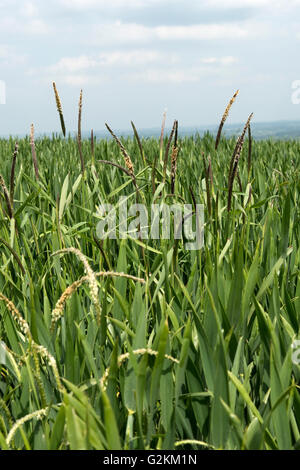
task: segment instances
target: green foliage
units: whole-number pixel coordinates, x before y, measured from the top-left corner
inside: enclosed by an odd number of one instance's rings
[[[39,167],[39,182],[35,178],[28,138],[20,141],[16,164],[13,208],[14,217],[10,219],[4,193],[0,190],[0,292],[13,303],[30,327],[31,337],[25,335],[7,302],[0,301],[0,448],[5,449],[193,449],[209,447],[219,449],[291,449],[300,447],[300,367],[292,362],[292,342],[299,337],[300,303],[300,199],[300,142],[253,141],[251,170],[248,176],[246,144],[239,161],[240,186],[235,179],[231,211],[227,211],[229,166],[236,141],[222,139],[216,152],[213,138],[207,134],[178,140],[179,151],[174,195],[170,199],[171,187],[170,161],[165,175],[158,140],[122,139],[123,144],[133,163],[138,193],[131,177],[118,167],[98,162],[107,160],[124,167],[124,160],[115,141],[95,141],[93,160],[89,140],[81,142],[86,172],[82,175],[76,140],[57,137],[36,140],[36,150]],[[98,208],[101,203],[117,204],[120,196],[126,196],[133,204],[137,198],[147,204],[178,201],[205,205],[205,245],[200,251],[186,251],[183,241],[171,240],[97,240]],[[74,255],[52,256],[57,250],[74,247],[84,254],[94,272],[106,271],[123,273],[143,279],[145,283],[122,277],[96,277],[101,314],[99,323],[88,281],[81,284],[67,301],[52,330],[52,312],[63,292],[86,274],[83,265]],[[9,188],[14,140],[0,140],[0,172]],[[210,188],[211,212],[207,211],[208,180],[201,153],[211,156],[213,184]],[[49,356],[36,351],[36,344],[44,347]]]

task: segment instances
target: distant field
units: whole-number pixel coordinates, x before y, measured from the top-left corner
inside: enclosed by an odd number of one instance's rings
[[[181,138],[179,127],[178,141],[172,141],[167,155],[168,134],[160,147],[159,139],[126,139],[121,141],[132,162],[125,160],[116,141],[84,139],[81,145],[82,163],[76,141],[71,139],[22,139],[13,161],[14,139],[0,140],[0,211],[1,266],[0,271],[0,448],[7,449],[292,449],[300,448],[300,373],[298,348],[300,317],[300,143],[293,141],[275,141],[245,142],[241,153],[235,152],[236,139],[222,139],[216,151],[214,136]],[[187,251],[182,240],[171,240],[97,239],[96,228],[99,218],[97,207],[102,203],[117,204],[120,196],[128,196],[132,202],[141,201],[148,207],[153,203],[205,204],[205,241],[202,250]]]
[[[252,126],[252,138],[256,140],[265,140],[269,139],[284,140],[300,140],[300,121],[278,121],[276,122],[255,122]],[[185,127],[181,126],[180,133],[181,137],[192,137],[198,134],[202,137],[208,132],[213,136],[216,136],[218,129],[218,125],[202,125],[198,126]],[[239,136],[242,131],[244,124],[242,123],[227,123],[223,135],[228,138],[236,137]],[[155,127],[153,128],[145,128],[139,129],[139,134],[145,138],[160,138],[161,127]],[[132,129],[118,129],[117,134],[126,138],[133,137]],[[107,130],[99,130],[94,133],[101,139],[109,139],[110,136]],[[86,132],[83,132],[83,138],[89,138],[90,133]],[[47,136],[52,138],[52,133],[39,135],[39,137]],[[167,133],[171,131],[171,128],[166,128]],[[26,136],[24,135],[19,138],[23,138]],[[71,136],[75,134],[71,132]]]

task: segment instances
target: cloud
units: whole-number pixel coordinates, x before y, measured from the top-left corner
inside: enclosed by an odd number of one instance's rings
[[[0,43],[0,65],[3,67],[18,66],[23,64],[26,62],[27,56],[26,54],[20,54],[16,53],[15,48],[9,45],[1,45]]]
[[[93,44],[126,44],[130,43],[141,44],[150,43],[153,41],[162,41],[166,42],[177,41],[201,41],[214,40],[237,39],[242,39],[254,36],[255,30],[255,37],[262,32],[260,29],[253,30],[253,25],[249,23],[248,25],[240,25],[235,23],[219,24],[199,24],[179,26],[162,26],[148,27],[140,24],[132,23],[124,23],[119,21],[109,24],[97,25],[94,29],[89,39]]]
[[[11,52],[11,48],[9,46],[5,45],[0,45],[0,60],[6,59],[10,56]]]
[[[81,87],[84,91],[92,120],[113,112],[119,126],[130,115],[139,114],[144,126],[153,125],[157,105],[177,106],[183,122],[214,121],[214,111],[208,106],[202,118],[199,114],[199,103],[205,103],[209,94],[218,100],[231,95],[232,91],[241,87],[247,106],[241,103],[241,119],[253,104],[253,97],[262,95],[264,99],[256,106],[267,116],[266,100],[272,99],[275,104],[268,115],[280,118],[280,114],[288,117],[290,111],[278,97],[290,93],[290,83],[297,74],[297,61],[290,59],[296,57],[300,39],[300,27],[296,9],[300,4],[300,0],[120,0],[54,0],[50,2],[39,0],[0,0],[0,79],[5,80],[9,88],[9,102],[5,109],[9,113],[2,124],[2,132],[11,132],[11,123],[22,129],[38,115],[42,126],[48,130],[52,128],[51,113],[40,114],[40,108],[50,105],[46,89],[51,93],[51,82],[55,80],[62,91],[66,113],[70,112]],[[196,111],[191,110],[190,104],[195,104]],[[100,110],[97,102],[100,98],[102,104]]]
[[[60,59],[58,63],[54,65],[47,68],[48,71],[54,73],[76,72],[79,71],[92,68],[98,65],[96,61],[88,57],[83,55],[78,57],[65,57]]]
[[[112,13],[120,16],[125,15],[125,17],[134,13],[143,13],[145,19],[144,23],[147,22],[146,14],[156,10],[160,13],[156,15],[158,20],[161,13],[168,11],[170,17],[175,15],[180,22],[180,10],[184,16],[187,10],[197,13],[202,13],[202,15],[209,10],[223,13],[233,11],[269,9],[268,11],[278,10],[287,11],[300,6],[300,0],[205,0],[201,0],[201,2],[195,2],[195,0],[185,0],[185,3],[180,0],[113,0],[111,3],[106,0],[58,0],[59,6],[64,7],[73,11],[79,11],[83,13],[87,13],[93,11],[102,11],[105,16],[109,17]]]
[[[200,61],[205,64],[213,64],[230,65],[238,62],[238,60],[236,57],[230,56],[225,56],[223,57],[218,58],[216,57],[209,57],[201,59]]]
[[[137,81],[151,83],[186,83],[199,81],[201,77],[223,73],[239,61],[234,56],[206,57],[191,61],[178,53],[164,53],[158,50],[136,49],[138,50],[118,50],[106,51],[95,55],[83,55],[76,57],[63,57],[56,64],[38,69],[32,69],[30,73],[33,76],[41,76],[44,82],[56,81],[73,86],[79,86],[96,84],[114,80],[118,77],[127,82]]]
[[[162,8],[165,6],[180,7],[184,10],[188,3],[191,8],[195,2],[187,0],[183,3],[182,0],[114,0],[110,3],[105,0],[59,0],[60,4],[65,7],[79,10],[96,9],[114,10],[118,10],[122,9],[126,10],[130,9],[135,10],[139,10],[158,6]],[[274,7],[278,8],[287,7],[292,8],[297,6],[300,4],[300,0],[217,0],[202,0],[197,6],[197,8],[202,10],[214,8],[229,9],[234,8],[234,9]]]
[[[166,3],[166,0],[113,0],[113,2],[109,3],[105,0],[60,0],[60,3],[65,7],[79,10],[96,9],[103,9],[107,10],[112,9],[116,10],[121,9],[141,9],[154,4],[162,3]],[[171,0],[167,0],[168,3]]]
[[[128,76],[128,80],[134,80],[139,82],[143,81],[144,82],[161,84],[162,83],[171,83],[175,84],[196,82],[207,73],[205,69],[197,68],[188,68],[186,69],[147,69],[140,72],[135,73]]]
[[[99,61],[100,65],[106,67],[119,66],[132,67],[145,65],[153,63],[157,63],[162,62],[165,64],[171,64],[177,62],[178,58],[176,54],[172,53],[167,55],[156,50],[128,50],[126,51],[112,51],[103,53],[99,55]]]
[[[67,72],[56,73],[49,70],[45,70],[37,72],[37,69],[31,69],[27,71],[27,76],[31,77],[31,81],[33,79],[37,86],[44,85],[48,86],[54,81],[60,84],[64,84],[73,87],[86,87],[92,85],[98,85],[111,81],[112,77],[109,77],[107,74],[98,72],[96,73],[91,73],[88,69],[87,71],[83,70],[79,72],[78,71],[69,73]]]
[[[125,23],[135,23],[143,25],[181,25],[192,24],[196,22],[206,23],[231,22],[235,20],[243,20],[253,15],[253,12],[248,12],[249,9],[231,8],[226,10],[208,7],[205,7],[205,0],[198,1],[192,0],[152,0],[114,0],[110,2],[99,0],[55,0],[59,3],[57,9],[62,11],[66,18],[68,17],[76,21],[80,18],[81,23],[87,18],[92,22],[100,15],[103,23],[120,19]]]
[[[132,73],[126,77],[129,80],[141,81],[151,83],[170,83],[177,84],[198,82],[205,77],[217,77],[221,76],[224,77],[226,71],[230,69],[228,66],[233,64],[238,61],[235,57],[225,57],[217,58],[213,57],[199,60],[204,64],[200,66],[194,66],[182,64],[179,64],[175,67],[146,68],[135,73]]]
[[[154,28],[154,35],[163,40],[207,40],[233,38],[244,38],[249,35],[249,31],[241,26],[234,24],[196,24],[198,25],[180,26],[161,26]]]
[[[56,63],[50,66],[35,68],[31,68],[28,73],[31,76],[39,77],[44,82],[58,81],[73,86],[79,86],[102,83],[108,80],[112,80],[117,76],[127,76],[133,71],[133,76],[142,67],[150,66],[155,64],[161,67],[167,67],[176,64],[180,59],[176,53],[165,54],[157,50],[137,49],[132,50],[119,50],[105,51],[99,54],[87,55],[83,55],[75,57],[63,57]],[[117,75],[115,70],[118,70]]]
[[[11,0],[11,2],[3,1],[0,5],[1,9],[0,28],[0,32],[3,34],[12,34],[39,35],[48,33],[50,29],[48,20],[47,23],[40,15],[36,3],[28,1],[16,2],[15,0]]]
[[[30,21],[25,21],[12,16],[8,16],[0,19],[0,29],[2,34],[11,34],[12,32],[15,34],[37,35],[44,34],[48,33],[49,29],[47,25],[44,22],[44,21],[38,18],[31,19]]]
[[[90,56],[83,55],[78,57],[66,57],[62,58],[55,64],[47,68],[47,72],[58,73],[71,73],[84,70],[97,68],[122,67],[132,67],[161,62],[165,64],[172,64],[178,61],[176,54],[171,54],[167,55],[155,50],[128,50],[124,51],[120,50],[113,50],[111,51],[107,51],[96,55]]]
[[[27,1],[29,2],[22,2],[25,4],[22,4],[19,10],[20,14],[23,16],[28,18],[37,17],[39,13],[38,10],[37,6],[33,2]]]
[[[81,87],[87,85],[96,85],[104,82],[105,81],[104,77],[96,76],[92,76],[85,74],[80,75],[76,74],[76,75],[69,74],[67,75],[62,75],[60,78],[60,83],[62,83],[68,85],[77,87]],[[52,81],[47,79],[47,83],[51,83],[49,82]]]
[[[204,6],[210,8],[220,8],[224,9],[229,8],[257,8],[261,7],[282,8],[292,8],[300,5],[300,0],[250,0],[205,0]]]

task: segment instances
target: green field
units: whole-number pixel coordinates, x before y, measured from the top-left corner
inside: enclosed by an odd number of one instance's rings
[[[238,161],[235,139],[222,139],[216,151],[213,136],[179,138],[176,176],[172,185],[171,155],[176,156],[171,143],[167,164],[164,164],[168,139],[165,135],[162,148],[158,139],[126,139],[122,141],[134,167],[126,162],[116,140],[84,140],[82,144],[83,172],[76,140],[60,137],[36,139],[35,150],[38,168],[34,169],[30,139],[22,139],[12,172],[13,139],[0,141],[0,211],[1,266],[0,271],[0,448],[5,449],[294,449],[300,448],[300,369],[295,341],[300,338],[300,223],[300,143],[296,141],[253,141],[251,149],[247,135]],[[117,204],[120,196],[127,196],[133,204],[137,199],[149,207],[153,203],[205,204],[205,244],[200,251],[187,251],[182,240],[171,240],[98,239],[95,231],[100,218],[96,208],[102,203]],[[116,163],[118,167],[98,160]]]

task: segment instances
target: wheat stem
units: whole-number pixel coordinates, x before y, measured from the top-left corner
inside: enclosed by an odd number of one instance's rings
[[[242,133],[238,140],[231,160],[229,173],[228,184],[228,199],[227,210],[229,213],[231,209],[231,205],[233,186],[234,180],[237,173],[238,164],[243,146],[246,132],[253,116],[253,113],[251,113],[245,125]]]
[[[64,119],[61,102],[58,91],[57,90],[56,84],[57,83],[53,82],[53,86],[55,97],[57,108],[57,110],[59,114],[61,126],[62,132],[65,138],[66,134],[66,131]]]
[[[14,202],[14,189],[15,171],[16,161],[19,147],[17,141],[15,144],[14,154],[13,152],[11,171],[10,184],[10,200],[12,208],[13,208]]]
[[[144,152],[140,138],[136,128],[133,122],[134,121],[131,121],[131,125],[133,129],[135,138],[136,138],[138,144],[139,150],[144,164],[146,167],[146,161]]]
[[[167,116],[166,109],[163,114],[162,126],[161,127],[160,144],[160,159],[162,159],[163,143],[165,129],[166,119],[166,114]]]
[[[37,158],[36,153],[35,143],[34,136],[34,124],[31,124],[30,139],[31,150],[32,154],[33,162],[35,173],[36,179],[39,180],[39,175]]]
[[[177,160],[179,151],[177,143],[178,133],[178,121],[176,120],[174,124],[174,130],[175,134],[174,143],[171,156],[171,194],[174,194],[175,190],[175,183],[177,167]]]
[[[217,150],[220,140],[223,127],[226,120],[228,116],[230,110],[239,93],[239,90],[237,90],[229,102],[222,117],[219,127],[216,139],[215,145],[215,149]]]
[[[85,167],[82,149],[82,137],[81,133],[82,115],[82,106],[83,92],[81,89],[80,94],[79,102],[78,121],[78,132],[77,139],[79,152],[81,164],[81,171],[83,175],[85,171]]]
[[[9,218],[12,219],[13,217],[13,208],[11,202],[9,193],[5,183],[4,179],[2,175],[0,175],[0,185],[2,188],[6,202]]]

